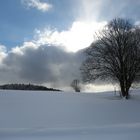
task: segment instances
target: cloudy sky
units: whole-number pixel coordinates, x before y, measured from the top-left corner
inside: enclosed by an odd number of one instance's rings
[[[135,22],[139,23],[140,15],[140,0],[72,0],[0,0],[0,84],[7,83],[27,83],[42,84],[56,88],[66,89],[70,84],[73,79],[81,77],[80,76],[79,68],[83,59],[82,54],[80,50],[85,48],[89,46],[94,40],[94,33],[99,30],[101,30],[106,23],[112,19],[116,17],[121,17],[125,18],[130,19]]]

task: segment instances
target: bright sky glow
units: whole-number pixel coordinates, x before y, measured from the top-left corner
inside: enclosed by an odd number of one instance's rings
[[[78,21],[74,21],[70,29],[59,32],[57,30],[53,30],[55,31],[46,28],[44,31],[36,30],[37,36],[35,37],[39,38],[37,40],[37,44],[43,45],[48,43],[49,44],[55,45],[62,46],[68,51],[75,52],[79,50],[87,47],[93,42],[95,38],[94,39],[95,32],[96,32],[102,29],[106,24],[106,22],[101,22],[99,23],[95,21],[91,22]]]

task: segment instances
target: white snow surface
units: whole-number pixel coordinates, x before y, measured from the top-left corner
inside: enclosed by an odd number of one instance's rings
[[[136,140],[140,139],[140,90],[131,91],[131,99],[129,100],[120,99],[118,95],[114,95],[114,92],[94,93],[83,93],[61,92],[23,91],[14,91],[0,90],[0,140],[119,140]]]

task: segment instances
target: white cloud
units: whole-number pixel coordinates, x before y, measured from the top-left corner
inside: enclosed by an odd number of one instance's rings
[[[2,61],[7,55],[6,51],[7,53],[7,51],[5,46],[0,44],[0,63],[2,63]]]
[[[0,66],[2,66],[0,70],[1,82],[26,82],[30,81],[30,82],[49,85],[52,87],[66,89],[74,78],[80,77],[80,73],[79,68],[81,64],[83,59],[83,55],[78,53],[68,53],[71,52],[75,52],[81,49],[88,47],[94,40],[94,33],[103,28],[106,22],[101,22],[91,21],[93,22],[85,21],[76,21],[72,23],[70,28],[66,30],[60,31],[56,29],[45,28],[44,30],[36,30],[33,39],[25,42],[21,46],[17,46],[11,49],[11,51],[7,52],[5,46],[0,45]],[[68,51],[69,52],[64,52],[64,48]],[[92,85],[91,87],[87,89],[92,89]],[[63,49],[59,47],[64,47]],[[67,75],[66,77],[63,75]],[[95,92],[95,86],[94,89]],[[98,88],[101,89],[101,87]]]
[[[56,29],[45,28],[44,30],[36,30],[35,35],[32,40],[26,41],[20,46],[13,47],[8,53],[4,45],[0,45],[0,76],[2,77],[0,82],[28,82],[28,81],[39,84],[48,84],[54,87],[67,89],[71,82],[75,78],[80,78],[80,73],[79,68],[81,64],[84,57],[82,52],[72,53],[69,52],[75,52],[81,49],[88,47],[94,40],[94,33],[99,30],[102,29],[106,22],[100,22],[92,21],[94,22],[80,21],[76,21],[72,23],[70,28],[66,30],[60,31]],[[66,77],[63,75],[67,75]]]
[[[36,49],[40,46],[36,46],[38,45],[36,44],[32,41],[28,41],[30,42],[24,42],[22,46],[17,46],[13,48],[12,49],[10,52],[20,55],[24,55],[24,53],[26,50],[27,49]]]
[[[103,28],[106,24],[106,22],[105,21],[101,22],[97,22],[95,21],[91,22],[85,21],[74,21],[72,25],[68,30],[65,30],[60,32],[56,30],[52,30],[47,28],[42,31],[38,30],[36,30],[36,36],[35,34],[36,44],[41,45],[47,44],[54,45],[62,46],[68,51],[70,51],[75,52],[79,50],[87,47],[93,42],[95,38],[94,37],[94,33],[98,31]]]
[[[95,92],[103,92],[110,91],[114,91],[115,87],[117,91],[118,89],[117,85],[114,85],[106,83],[106,84],[103,85],[102,83],[102,85],[98,84],[100,85],[96,84],[95,85],[93,84],[82,85],[84,86],[84,89],[83,90],[87,92],[92,92],[90,91]]]
[[[104,21],[100,22],[92,21],[93,22],[83,21],[76,21],[74,22],[73,22],[70,28],[66,30],[60,31],[59,31],[56,29],[44,28],[46,29],[40,30],[36,29],[35,32],[33,39],[25,42],[23,42],[23,45],[12,48],[11,52],[14,53],[21,55],[23,55],[26,48],[29,48],[36,49],[43,45],[52,46],[56,46],[68,52],[75,52],[79,50],[83,49],[90,46],[91,43],[96,39],[94,35],[95,35],[95,33],[102,29],[102,28],[108,23]]]
[[[106,21],[98,22],[96,18],[98,14],[99,13],[94,11],[96,11],[100,8],[102,3],[101,0],[97,1],[98,0],[92,1],[94,0],[79,0],[80,6],[81,7],[76,9],[79,14],[75,21],[72,24],[67,30],[57,31],[59,30],[55,29],[46,28],[42,30],[36,29],[35,37],[34,38],[32,42],[39,46],[39,45],[43,45],[47,44],[52,45],[61,46],[68,51],[70,51],[75,52],[79,50],[87,47],[95,40],[94,35],[94,33],[103,28],[103,27],[106,23]],[[42,7],[41,5],[47,3],[40,2],[40,0],[22,0],[30,7]],[[82,14],[81,12],[82,10]]]
[[[42,2],[39,0],[22,0],[23,3],[30,8],[35,8],[43,12],[45,12],[49,10],[51,7],[52,9],[52,5],[48,3],[44,2]]]
[[[90,20],[88,21],[92,20],[90,19],[97,20],[100,14],[100,10],[101,8],[104,3],[102,0],[78,0],[79,2],[79,4],[77,10],[77,14],[78,14],[76,18],[82,20]]]

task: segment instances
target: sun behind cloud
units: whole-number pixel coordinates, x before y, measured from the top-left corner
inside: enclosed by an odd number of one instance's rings
[[[46,28],[42,31],[40,30],[36,30],[36,43],[40,45],[51,44],[49,45],[63,46],[66,51],[75,52],[81,49],[83,49],[87,47],[95,40],[94,36],[95,32],[96,32],[102,29],[106,24],[106,22],[105,21],[101,22],[91,21],[93,22],[81,21],[75,21],[71,24],[73,25],[67,30],[64,30],[60,32],[55,29],[53,29],[55,30]]]

